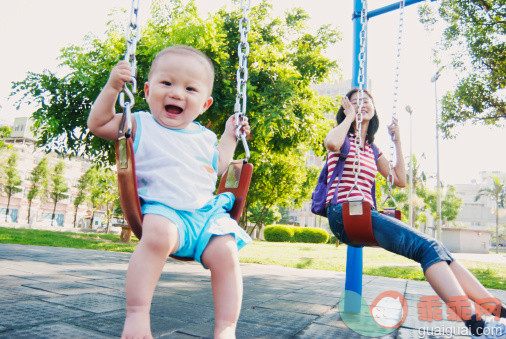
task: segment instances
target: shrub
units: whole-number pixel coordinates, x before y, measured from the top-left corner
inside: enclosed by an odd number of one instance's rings
[[[293,228],[284,226],[272,225],[274,226],[267,226],[264,230],[264,237],[266,241],[275,242],[289,242],[291,239],[293,235]]]
[[[293,236],[293,242],[308,243],[327,243],[329,236],[327,232],[323,229],[315,228],[303,227],[305,228],[295,228]]]
[[[338,239],[334,235],[330,235],[332,236],[329,236],[329,239],[327,243],[330,244],[335,244],[337,248],[337,245],[338,247],[340,243]]]

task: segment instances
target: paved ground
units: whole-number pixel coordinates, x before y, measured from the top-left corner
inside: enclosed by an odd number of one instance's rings
[[[130,254],[60,248],[0,244],[0,338],[112,338],[120,336],[125,315],[124,280]],[[344,286],[344,273],[291,269],[274,266],[243,264],[242,268],[244,279],[244,296],[243,307],[237,330],[237,338],[356,338],[363,337],[348,328],[339,313],[339,302]],[[198,337],[211,338],[213,327],[213,310],[209,271],[203,269],[199,264],[169,260],[156,290],[152,306],[152,330],[155,338],[185,338]],[[393,290],[401,293],[407,301],[408,310],[406,319],[401,327],[385,338],[438,338],[445,334],[452,334],[453,339],[466,332],[460,323],[446,320],[435,322],[420,321],[417,304],[422,296],[435,295],[427,283],[377,277],[364,277],[364,298],[369,305],[382,292]],[[506,291],[494,291],[493,294],[506,302]],[[447,316],[443,308],[443,320]]]

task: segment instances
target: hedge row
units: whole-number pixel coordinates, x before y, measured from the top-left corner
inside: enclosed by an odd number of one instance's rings
[[[264,237],[266,241],[275,242],[288,242],[311,243],[327,243],[329,236],[325,230],[317,228],[301,227],[296,227],[281,225],[273,225],[271,226],[267,226],[264,230]]]

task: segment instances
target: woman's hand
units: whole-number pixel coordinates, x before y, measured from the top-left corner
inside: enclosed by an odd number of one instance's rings
[[[393,141],[396,143],[400,142],[400,132],[397,118],[394,117],[392,122],[388,127],[388,131]]]
[[[343,96],[341,102],[342,100],[342,108],[343,106],[345,116],[353,121],[355,120],[356,114],[356,110],[355,108],[350,101],[347,96]]]

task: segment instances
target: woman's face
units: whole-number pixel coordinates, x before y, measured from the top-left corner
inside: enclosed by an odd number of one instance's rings
[[[375,113],[375,107],[372,98],[365,92],[363,92],[362,118],[365,121],[369,121],[374,117]],[[358,113],[359,104],[358,99],[358,92],[356,92],[352,94],[350,98],[350,102],[353,106],[354,107],[356,112]]]

